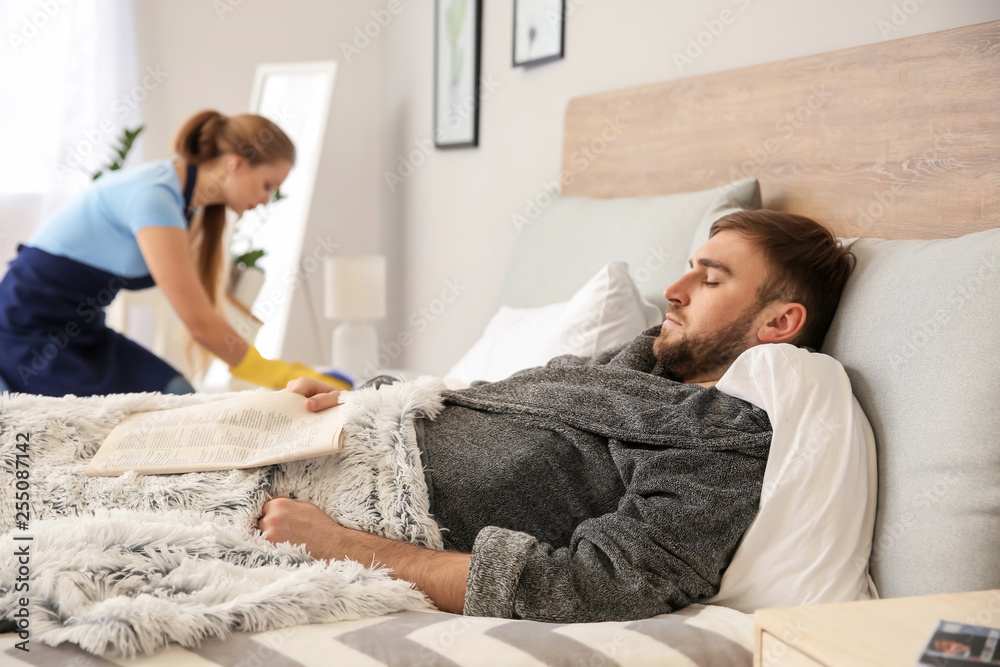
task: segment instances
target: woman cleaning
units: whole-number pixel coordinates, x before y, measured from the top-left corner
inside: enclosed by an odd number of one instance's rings
[[[282,388],[291,380],[304,375],[348,389],[351,385],[344,378],[325,376],[304,365],[265,359],[216,311],[224,267],[226,208],[241,213],[267,203],[294,165],[295,147],[285,133],[265,117],[249,114],[227,117],[215,111],[203,111],[187,120],[175,141],[176,158],[101,176],[90,189],[55,215],[22,247],[0,283],[0,377],[12,391],[58,396],[154,391],[186,394],[194,389],[176,369],[140,345],[106,326],[104,308],[120,289],[144,289],[157,284],[189,332],[193,340],[229,365],[233,376],[265,387]]]

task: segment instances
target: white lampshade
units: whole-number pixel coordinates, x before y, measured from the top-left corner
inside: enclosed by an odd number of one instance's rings
[[[384,256],[342,256],[328,257],[325,261],[325,282],[324,286],[325,302],[325,316],[330,319],[355,321],[362,320],[376,320],[384,318],[386,314],[386,261]]]

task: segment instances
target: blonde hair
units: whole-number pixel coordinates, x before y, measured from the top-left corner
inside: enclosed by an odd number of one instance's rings
[[[175,138],[175,150],[178,156],[188,163],[198,165],[227,154],[235,154],[244,157],[250,166],[286,161],[294,164],[296,155],[294,145],[287,135],[271,120],[257,114],[244,114],[228,117],[215,110],[204,110],[193,115],[183,125]],[[224,286],[223,277],[226,267],[226,250],[224,246],[226,214],[224,203],[205,206],[202,214],[193,220],[189,237],[191,255],[201,283],[205,287],[214,308],[220,311],[221,297]],[[203,359],[196,366],[201,367],[207,359]]]

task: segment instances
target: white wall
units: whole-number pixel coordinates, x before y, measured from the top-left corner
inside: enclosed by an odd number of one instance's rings
[[[564,110],[570,97],[881,41],[894,16],[900,27],[887,36],[903,37],[1000,18],[1000,4],[992,0],[672,0],[567,0],[566,58],[533,69],[511,68],[512,0],[484,0],[482,75],[494,90],[481,104],[479,148],[419,152],[432,141],[434,1],[401,0],[399,15],[381,13],[385,27],[374,23],[373,13],[394,4],[389,0],[238,0],[173,0],[169,2],[136,1],[140,66],[159,65],[169,74],[163,85],[151,93],[143,108],[149,129],[144,141],[146,158],[169,156],[173,133],[189,113],[207,106],[233,112],[247,108],[255,66],[262,62],[338,59],[339,71],[307,239],[331,233],[346,253],[384,252],[390,257],[390,317],[381,324],[386,366],[442,373],[473,343],[495,309],[498,290],[515,234],[510,218],[559,173]],[[693,63],[680,70],[672,57],[726,8],[736,17]],[[312,335],[292,330],[284,355],[315,363],[327,359]],[[422,165],[391,191],[384,177],[412,152]],[[360,53],[345,57],[341,44],[351,44],[366,27],[375,35]],[[321,283],[315,274],[310,284],[316,310],[321,312]],[[304,302],[300,294],[292,312],[302,318]],[[214,7],[233,6],[220,20]]]
[[[1000,3],[990,0],[716,0],[709,2],[690,0],[568,0],[565,58],[533,69],[511,68],[512,0],[484,1],[482,75],[496,91],[481,101],[479,148],[437,151],[391,192],[383,176],[432,137],[433,79],[433,2],[412,0],[383,38],[382,151],[382,244],[396,270],[390,296],[391,317],[383,330],[385,359],[393,366],[442,373],[471,345],[495,310],[499,286],[516,233],[510,219],[559,174],[564,109],[570,97],[794,57],[993,20],[1000,19]],[[679,69],[673,57],[726,8],[735,17],[694,62]],[[461,294],[449,305],[448,283],[461,286]]]

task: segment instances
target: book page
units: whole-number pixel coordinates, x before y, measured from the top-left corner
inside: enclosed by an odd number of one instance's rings
[[[136,414],[122,421],[109,435],[87,468],[86,476],[108,476],[119,475],[129,470],[149,474],[220,470],[253,467],[329,454],[340,449],[343,422],[341,406],[313,413],[305,408],[305,397],[289,392],[254,392],[227,399],[174,409]]]

